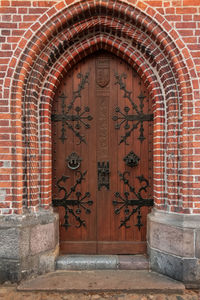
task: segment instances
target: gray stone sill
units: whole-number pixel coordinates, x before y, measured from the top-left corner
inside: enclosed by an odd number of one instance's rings
[[[191,229],[196,229],[200,228],[200,214],[194,214],[190,215],[174,213],[169,213],[165,211],[161,211],[157,210],[154,208],[150,214],[148,216],[151,220],[152,221],[156,221],[154,222],[163,224],[177,227]]]
[[[142,255],[65,255],[59,256],[56,260],[56,269],[59,270],[149,270],[149,262],[146,256]]]
[[[52,209],[47,211],[48,210],[41,209],[34,213],[28,213],[21,215],[12,215],[0,216],[0,228],[20,227],[33,226],[39,224],[37,223],[43,224],[47,224],[51,222],[54,222],[55,218],[57,219],[58,217],[57,215]]]

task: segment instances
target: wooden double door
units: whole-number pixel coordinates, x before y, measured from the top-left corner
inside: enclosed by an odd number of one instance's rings
[[[62,81],[56,95],[52,110],[53,196],[53,205],[59,213],[60,221],[60,253],[89,254],[133,254],[146,252],[146,229],[147,215],[153,205],[152,188],[152,105],[145,87],[141,79],[133,69],[123,61],[111,54],[104,52],[99,52],[83,60],[70,71]]]

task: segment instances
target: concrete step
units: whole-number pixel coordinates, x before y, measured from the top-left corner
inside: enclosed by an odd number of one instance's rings
[[[58,257],[56,261],[56,270],[119,270],[149,270],[149,263],[147,257],[143,255],[64,255]]]
[[[159,274],[145,270],[91,270],[89,271],[57,271],[40,276],[39,277],[22,282],[18,287],[18,291],[31,292],[29,291],[54,292],[81,293],[116,293],[114,294],[124,293],[128,294],[132,293],[136,294],[141,293],[149,294],[150,293],[183,294],[185,290],[184,284]]]

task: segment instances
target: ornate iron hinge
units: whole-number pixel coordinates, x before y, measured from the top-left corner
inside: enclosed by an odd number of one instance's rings
[[[144,99],[146,96],[141,92],[139,96],[138,96],[140,103],[140,110],[134,102],[131,97],[131,92],[126,89],[126,85],[124,81],[122,80],[127,78],[126,74],[122,73],[121,75],[117,74],[115,74],[116,82],[115,84],[119,84],[121,90],[125,91],[124,92],[123,98],[129,99],[128,100],[132,107],[132,110],[136,112],[136,114],[129,114],[130,108],[126,106],[124,108],[124,112],[118,107],[116,107],[115,112],[118,114],[111,118],[115,121],[120,121],[115,126],[116,129],[120,129],[122,125],[123,124],[124,124],[124,128],[126,131],[125,135],[121,137],[119,144],[123,143],[123,142],[128,145],[127,141],[128,137],[130,137],[132,132],[140,126],[140,136],[137,138],[140,140],[141,144],[145,138],[144,135],[144,128],[143,123],[147,121],[152,121],[153,119],[153,114],[144,114],[143,110],[144,106]],[[130,123],[132,123],[131,127]]]
[[[77,171],[76,172],[79,176],[76,181],[75,185],[71,187],[69,192],[67,192],[66,188],[59,183],[63,182],[64,184],[69,177],[67,176],[62,176],[57,182],[57,186],[59,190],[59,193],[64,192],[64,194],[63,198],[59,199],[54,199],[52,200],[53,204],[54,207],[58,207],[61,206],[65,208],[64,224],[62,224],[66,229],[71,225],[69,222],[69,214],[71,214],[75,219],[78,223],[78,225],[76,225],[76,228],[80,228],[82,226],[86,227],[86,223],[85,220],[81,219],[80,214],[82,213],[82,209],[87,214],[91,214],[91,210],[86,206],[91,206],[93,203],[93,201],[87,198],[90,198],[90,192],[86,192],[83,196],[82,193],[78,191],[76,193],[76,189],[78,185],[80,185],[85,178],[87,171],[83,172]],[[75,196],[70,199],[70,197],[73,193]],[[77,207],[75,211],[74,212],[74,207]]]
[[[124,209],[125,218],[119,222],[121,223],[119,227],[120,229],[123,225],[126,228],[130,228],[131,226],[127,224],[131,218],[133,214],[137,213],[137,224],[134,225],[140,230],[143,225],[141,219],[142,219],[141,212],[141,208],[145,206],[149,206],[147,207],[153,206],[153,199],[143,199],[142,194],[141,196],[142,191],[147,192],[147,188],[149,187],[149,183],[147,179],[145,179],[143,175],[137,177],[140,183],[145,183],[145,185],[140,188],[138,192],[136,192],[134,187],[130,185],[129,181],[126,177],[126,175],[130,175],[130,173],[126,171],[122,174],[123,173],[119,173],[120,178],[129,189],[130,192],[124,192],[124,196],[123,196],[118,192],[115,193],[115,197],[118,199],[113,200],[113,205],[116,207],[114,211],[116,215],[120,214],[120,212]],[[130,195],[130,193],[135,197],[131,199],[129,199]]]
[[[67,139],[66,134],[66,127],[73,132],[75,136],[79,139],[79,144],[81,144],[81,142],[86,143],[85,137],[81,135],[79,131],[83,125],[86,129],[90,129],[90,124],[86,121],[90,121],[94,118],[92,116],[88,114],[90,110],[88,106],[83,109],[79,106],[75,107],[74,111],[76,112],[72,113],[69,113],[73,110],[74,104],[77,98],[81,98],[81,92],[85,87],[86,83],[88,83],[89,72],[84,75],[80,73],[76,76],[81,79],[80,80],[77,91],[74,91],[73,94],[71,102],[69,104],[66,110],[66,105],[65,100],[68,98],[63,93],[59,98],[61,101],[62,114],[52,114],[52,122],[62,122],[62,126],[60,138],[63,144],[66,139]],[[72,126],[71,122],[75,122],[75,126]]]

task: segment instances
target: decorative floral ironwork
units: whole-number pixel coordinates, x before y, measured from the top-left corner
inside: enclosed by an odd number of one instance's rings
[[[119,84],[121,90],[125,91],[124,92],[123,98],[124,98],[128,99],[132,107],[132,110],[136,112],[136,114],[129,114],[130,108],[126,106],[124,107],[124,111],[123,111],[118,107],[116,107],[115,112],[118,114],[111,118],[115,121],[120,121],[115,126],[116,129],[120,129],[122,125],[123,124],[124,124],[124,128],[126,131],[125,135],[121,137],[119,144],[123,143],[123,142],[128,145],[127,141],[128,137],[130,137],[132,132],[140,126],[140,134],[138,138],[140,140],[141,144],[145,138],[144,135],[144,128],[143,123],[147,121],[152,121],[153,119],[153,114],[144,114],[143,110],[144,106],[144,99],[146,96],[141,92],[139,96],[138,96],[140,103],[140,110],[138,107],[133,101],[131,97],[131,92],[126,89],[126,85],[123,79],[127,79],[127,76],[124,72],[120,75],[116,73],[115,76],[116,80],[117,80],[115,84]],[[132,125],[129,125],[131,121]]]
[[[60,193],[64,193],[64,194],[63,198],[59,199],[54,199],[52,200],[53,204],[54,207],[58,207],[61,206],[65,208],[64,224],[62,224],[66,229],[72,225],[72,224],[69,223],[69,214],[71,214],[75,219],[78,223],[75,228],[79,228],[82,226],[86,227],[86,223],[85,220],[81,219],[80,214],[82,213],[82,209],[87,214],[91,214],[91,210],[87,207],[92,205],[93,201],[87,198],[90,198],[90,192],[86,192],[83,196],[82,193],[78,191],[76,193],[76,189],[78,185],[80,185],[85,178],[87,171],[83,172],[77,171],[75,172],[80,176],[76,179],[76,183],[71,187],[69,192],[68,193],[65,187],[61,185],[61,182],[65,183],[66,181],[69,177],[67,176],[62,176],[57,182],[57,186],[59,190],[58,192]],[[75,196],[74,198],[69,199],[72,194],[76,195]],[[75,211],[74,212],[74,207],[77,207]]]
[[[119,222],[121,223],[119,227],[120,229],[123,225],[126,228],[130,228],[131,226],[127,224],[131,218],[133,214],[137,213],[137,224],[134,225],[140,230],[143,225],[141,220],[142,218],[140,209],[144,206],[153,206],[153,199],[145,199],[141,196],[142,191],[147,192],[147,188],[149,187],[149,183],[147,179],[145,179],[143,175],[137,177],[140,183],[145,183],[145,185],[141,186],[141,187],[138,192],[136,192],[134,187],[130,185],[129,181],[126,175],[130,175],[130,173],[126,171],[122,174],[123,173],[119,173],[120,178],[129,189],[129,193],[128,191],[124,192],[124,196],[123,196],[118,192],[115,193],[115,197],[118,199],[113,200],[113,205],[116,207],[114,211],[116,215],[120,214],[120,212],[124,209],[125,218]],[[134,199],[129,199],[130,195],[130,193],[131,193],[134,197]]]
[[[89,72],[84,75],[83,74],[79,73],[77,77],[80,78],[80,83],[78,87],[77,91],[73,91],[73,94],[72,99],[70,103],[67,107],[67,110],[65,101],[68,97],[64,95],[64,93],[58,98],[61,99],[61,103],[62,113],[60,114],[52,114],[52,121],[55,122],[62,122],[62,126],[60,138],[63,144],[66,139],[67,139],[66,134],[66,127],[72,131],[79,140],[79,145],[81,142],[86,143],[85,137],[81,135],[79,131],[83,125],[86,129],[90,129],[90,124],[86,121],[90,121],[94,118],[92,116],[88,114],[90,110],[88,106],[84,107],[83,110],[80,106],[76,106],[74,110],[76,112],[72,113],[69,113],[73,110],[74,104],[77,98],[81,98],[81,92],[84,88],[86,83],[88,83]],[[75,122],[75,126],[72,126],[71,122]]]
[[[124,158],[124,160],[127,166],[133,167],[137,166],[140,159],[133,151],[130,151]]]

